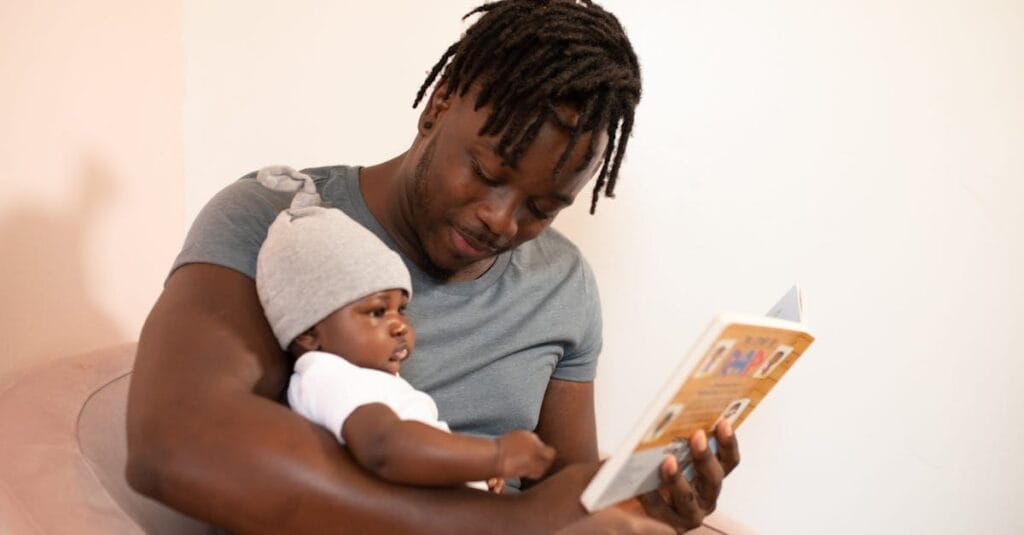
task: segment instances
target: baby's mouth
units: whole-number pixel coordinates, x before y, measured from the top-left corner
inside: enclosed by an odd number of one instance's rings
[[[405,346],[394,351],[388,360],[399,362],[404,361],[409,355],[409,349]]]

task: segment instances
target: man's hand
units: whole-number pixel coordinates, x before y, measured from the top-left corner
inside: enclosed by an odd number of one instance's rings
[[[497,460],[498,476],[503,477],[522,477],[537,479],[544,475],[554,460],[556,453],[554,449],[544,444],[536,434],[528,431],[519,430],[501,435],[496,439],[497,449]]]
[[[639,496],[639,500],[649,516],[664,522],[677,529],[692,529],[700,526],[706,516],[712,513],[715,509],[723,478],[738,465],[740,458],[737,440],[730,425],[723,420],[714,430],[719,445],[717,457],[709,448],[706,434],[699,430],[688,440],[696,474],[692,482],[688,482],[682,473],[674,456],[667,456],[660,468],[663,485],[661,489]]]

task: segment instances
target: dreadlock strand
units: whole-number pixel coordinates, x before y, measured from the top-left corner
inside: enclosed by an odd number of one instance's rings
[[[620,129],[619,138],[616,152],[608,183],[605,189],[605,196],[610,197],[614,197],[614,189],[618,178],[618,174],[628,141],[628,133],[631,132],[633,120],[633,113],[630,111],[625,114]]]
[[[433,66],[426,79],[418,91],[413,104],[413,109],[417,106],[423,97],[425,93],[437,76],[438,74],[448,61],[448,59],[452,56],[459,45],[459,41],[450,45],[438,62]]]
[[[610,126],[607,131],[608,141],[603,156],[603,162],[593,190],[592,199],[590,210],[592,216],[596,211],[596,206],[606,181],[609,169],[610,161],[614,149],[615,141],[615,126]]]
[[[581,134],[585,129],[587,116],[591,113],[594,104],[597,99],[597,95],[592,95],[581,107],[577,117],[576,124],[571,130],[570,139],[555,165],[552,173],[553,179],[557,179],[570,155],[575,149]],[[579,166],[586,167],[592,154],[593,138],[596,136],[591,136],[588,146],[587,152]]]
[[[550,117],[558,115],[550,109],[544,107],[537,115],[526,129],[522,136],[509,153],[505,160],[509,166],[514,166],[518,159],[535,138],[539,131]]]
[[[512,116],[508,124],[505,128],[497,144],[497,151],[503,158],[502,166],[510,166],[514,165],[511,154],[507,149],[512,142],[520,133],[524,125],[529,119],[525,114],[517,113]]]
[[[588,132],[594,132],[601,123],[605,114],[605,109],[603,101],[606,97],[606,93],[597,93],[588,104],[589,108],[586,108],[586,112],[581,114],[578,120],[582,126],[582,130]],[[598,139],[598,135],[590,135],[586,151],[581,161],[575,170],[577,172],[581,172],[589,166],[594,156],[596,145]]]
[[[617,133],[618,124],[610,121],[605,128],[605,134],[607,138],[607,144],[602,158],[603,162],[602,169],[597,182],[600,187],[595,187],[595,195],[603,188],[609,174],[613,156],[617,142],[616,131]]]
[[[464,71],[468,80],[475,80],[488,66],[489,62],[493,61],[494,54],[503,48],[508,37],[507,32],[514,30],[512,16],[505,19],[499,20],[491,27],[484,28],[482,31],[471,34],[467,32],[466,48],[474,52],[471,54],[467,53]],[[460,94],[465,94],[470,84],[465,84],[460,90]],[[473,46],[480,42],[478,47]]]

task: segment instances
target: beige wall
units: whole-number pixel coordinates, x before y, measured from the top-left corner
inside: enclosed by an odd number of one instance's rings
[[[1024,514],[1016,505],[1024,475],[1020,454],[1023,369],[1013,358],[1024,305],[1024,209],[1024,103],[1024,9],[1019,2],[954,0],[937,4],[913,0],[824,3],[799,0],[713,2],[606,0],[631,32],[645,71],[645,95],[616,201],[603,201],[595,218],[576,206],[558,224],[587,254],[601,283],[607,340],[596,387],[601,448],[612,450],[674,361],[716,309],[762,310],[794,281],[806,286],[811,323],[820,341],[741,431],[745,460],[723,490],[721,509],[767,533],[930,533],[1021,533]],[[400,151],[414,133],[415,112],[408,107],[424,73],[463,27],[457,19],[477,1],[263,2],[181,0],[163,5],[99,0],[89,3],[26,1],[0,3],[0,160],[5,164],[0,197],[0,376],[51,355],[134,338],[188,222],[213,192],[246,171],[273,162],[304,166],[332,163],[373,163]]]
[[[186,99],[184,109],[186,190],[185,219],[188,224],[214,193],[247,172],[269,164],[282,163],[302,168],[341,163],[368,165],[388,159],[406,149],[413,138],[419,110],[410,107],[426,73],[464,28],[460,16],[479,4],[481,0],[447,0],[438,3],[419,0],[389,0],[384,2],[303,0],[287,3],[234,0],[185,0]]]
[[[0,260],[0,387],[29,365],[60,355],[136,338],[144,317],[159,291],[164,273],[180,241],[183,206],[183,148],[180,110],[183,96],[182,8],[179,2],[24,0],[0,3],[0,119]]]

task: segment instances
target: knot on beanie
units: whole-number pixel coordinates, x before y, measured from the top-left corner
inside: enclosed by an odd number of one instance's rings
[[[275,191],[290,192],[296,193],[290,205],[290,209],[296,209],[321,205],[321,198],[317,192],[313,178],[288,166],[276,165],[262,168],[257,174],[257,181],[267,188]]]
[[[310,176],[285,166],[272,166],[259,170],[256,180],[269,189],[296,193],[288,209],[281,212],[270,226],[257,258],[256,281],[257,291],[266,316],[282,349],[288,349],[292,341],[332,313],[348,304],[379,291],[400,289],[412,296],[412,286],[409,273],[401,257],[369,230],[339,210],[322,206],[315,184]]]

